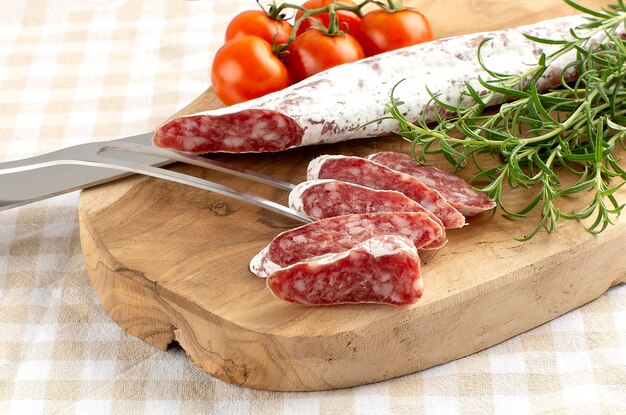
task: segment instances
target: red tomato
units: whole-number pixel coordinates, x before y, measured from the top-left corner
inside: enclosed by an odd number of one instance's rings
[[[404,10],[396,12],[388,12],[383,9],[378,9],[368,13],[363,16],[359,32],[357,38],[367,56],[371,56],[377,54],[420,43],[433,40],[433,34],[430,26],[426,18],[419,12],[412,10]]]
[[[271,44],[277,44],[286,43],[292,32],[292,26],[286,21],[281,21],[272,19],[264,12],[260,10],[248,10],[239,14],[232,19],[227,28],[225,36],[225,42],[240,36],[251,35],[259,37]]]
[[[316,73],[341,64],[355,61],[364,58],[363,50],[355,38],[348,34],[336,36],[330,36],[317,29],[311,29],[298,36],[288,49],[290,53],[286,60],[286,64],[293,81],[297,82]]]
[[[290,77],[285,65],[273,54],[271,45],[266,41],[255,36],[245,35],[229,41],[222,46],[215,55],[211,73],[212,84],[216,94],[226,105],[230,105],[256,98],[275,91],[280,90],[290,85]]]
[[[353,37],[358,33],[361,19],[356,13],[344,10],[335,11],[339,21],[339,30],[347,30]],[[322,13],[303,21],[299,27],[297,34],[299,35],[311,27],[316,27],[318,22],[328,28],[330,18],[328,13]],[[310,10],[324,7],[333,3],[333,0],[310,0],[301,5]],[[355,6],[354,2],[350,0],[337,0],[337,3],[340,3],[351,6]],[[296,22],[303,14],[303,12],[298,11],[295,16]]]

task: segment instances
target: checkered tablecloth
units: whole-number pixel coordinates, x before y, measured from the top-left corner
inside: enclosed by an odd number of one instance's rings
[[[90,284],[80,250],[77,217],[77,192],[0,214],[0,413],[162,414],[263,414],[411,414],[488,413],[611,414],[626,413],[626,286],[615,287],[598,300],[538,328],[475,355],[422,372],[371,385],[335,391],[306,393],[276,393],[245,389],[214,379],[192,364],[181,349],[162,352],[123,332],[103,311]],[[255,7],[252,1],[112,0],[52,1],[0,0],[0,161],[16,159],[83,142],[110,139],[149,131],[208,87],[210,61],[221,42],[227,21],[240,9]]]

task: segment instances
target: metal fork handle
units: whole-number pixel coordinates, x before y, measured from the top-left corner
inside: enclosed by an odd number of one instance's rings
[[[203,179],[177,172],[130,162],[112,159],[99,155],[97,156],[107,161],[66,159],[46,161],[28,165],[9,168],[0,170],[0,174],[5,174],[59,165],[70,164],[115,169],[128,172],[140,174],[186,185],[213,192],[225,196],[249,203],[280,214],[289,218],[305,223],[309,223],[313,221],[306,216],[284,206],[269,200],[250,194],[238,191],[229,187]]]

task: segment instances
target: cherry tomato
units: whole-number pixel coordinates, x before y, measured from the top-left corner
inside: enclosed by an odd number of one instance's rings
[[[211,73],[212,84],[216,94],[226,105],[230,105],[256,98],[275,91],[280,90],[290,85],[290,76],[284,64],[273,54],[271,45],[266,41],[255,36],[247,35],[226,42],[218,51],[215,56]]]
[[[227,28],[225,36],[225,42],[240,36],[251,35],[259,37],[271,44],[277,44],[286,43],[292,32],[292,27],[287,21],[281,20],[281,21],[272,19],[264,12],[260,10],[248,10],[239,14],[232,19]]]
[[[430,26],[426,18],[419,12],[412,10],[405,10],[394,12],[388,12],[383,9],[378,9],[368,13],[363,16],[359,32],[357,38],[367,56],[369,56],[424,42],[433,40],[433,34]]]
[[[359,28],[362,19],[354,12],[343,10],[337,10],[336,13],[339,23],[339,29],[345,31],[347,28],[348,33],[355,37],[358,32]],[[299,35],[311,27],[316,27],[318,22],[328,28],[330,18],[328,13],[322,13],[303,21],[299,27],[297,34]],[[333,3],[333,0],[309,0],[302,4],[302,6],[310,10],[324,7]],[[356,4],[350,0],[339,0],[336,2],[351,6]],[[296,22],[303,14],[303,12],[297,11],[295,17]]]
[[[363,50],[355,38],[348,34],[334,36],[330,36],[318,29],[311,29],[298,36],[288,49],[290,53],[286,60],[286,64],[293,81],[297,82],[316,73],[341,64],[355,61],[364,58]]]

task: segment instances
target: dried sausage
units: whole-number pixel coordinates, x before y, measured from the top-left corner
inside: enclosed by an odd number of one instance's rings
[[[344,252],[312,258],[275,271],[267,279],[267,286],[277,298],[302,305],[324,305],[348,303],[383,303],[399,306],[413,304],[422,296],[423,284],[420,272],[420,260],[413,244],[410,239],[401,236],[387,235],[369,239]]]
[[[289,194],[289,207],[314,219],[322,219],[337,216],[351,214],[383,212],[425,212],[431,215],[432,219],[438,222],[443,230],[443,224],[436,216],[424,208],[418,203],[399,192],[386,190],[377,190],[351,183],[330,179],[324,179],[304,182],[296,186]],[[435,249],[443,247],[446,243],[447,239],[444,231],[441,237],[424,247],[422,249]]]
[[[266,277],[276,270],[314,257],[331,253],[340,253],[352,248],[356,245],[376,236],[389,235],[397,235],[404,236],[410,239],[417,249],[424,247],[442,236],[442,227],[424,212],[383,212],[377,213],[345,215],[324,219],[283,232],[274,238],[271,243],[255,256],[250,262],[250,271],[261,277]]]
[[[409,174],[415,177],[427,186],[436,190],[441,194],[448,203],[454,207],[466,217],[470,217],[487,210],[494,208],[496,204],[488,198],[485,194],[474,191],[470,185],[462,179],[454,174],[443,171],[431,166],[424,165],[416,162],[413,158],[405,154],[394,152],[378,152],[367,157],[367,158],[397,171]]]
[[[353,183],[374,189],[399,191],[418,203],[423,207],[436,215],[443,223],[445,228],[459,228],[466,224],[464,216],[449,204],[445,200],[437,191],[426,186],[419,180],[408,174],[398,172],[375,162],[359,157],[336,155],[323,155],[312,160],[309,164],[307,171],[307,180],[324,179],[335,179]]]
[[[549,54],[560,45],[540,45],[525,37],[524,33],[543,38],[561,38],[569,36],[569,30],[586,21],[583,15],[549,20],[508,30],[472,34],[419,44],[335,67],[306,79],[280,91],[246,102],[228,107],[175,118],[160,126],[152,137],[155,145],[193,153],[222,152],[267,152],[314,144],[339,142],[351,139],[387,135],[397,129],[397,121],[388,118],[383,119],[391,90],[396,84],[395,97],[406,104],[400,108],[407,120],[435,121],[437,112],[443,118],[452,114],[432,104],[430,90],[442,100],[452,104],[472,105],[471,97],[462,95],[467,81],[481,95],[487,91],[478,81],[479,77],[487,81],[492,78],[481,66],[477,58],[477,48],[483,39],[490,38],[481,51],[482,59],[490,70],[513,75],[522,73],[543,53]],[[576,59],[576,52],[572,51],[553,62],[537,82],[538,91],[542,92],[559,84],[565,66]],[[506,97],[497,96],[488,104],[493,105],[505,101]],[[563,75],[566,80],[575,78],[575,70],[570,70]]]

